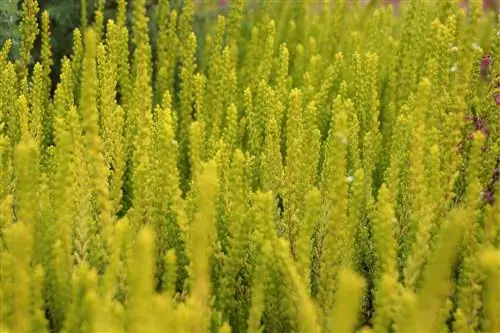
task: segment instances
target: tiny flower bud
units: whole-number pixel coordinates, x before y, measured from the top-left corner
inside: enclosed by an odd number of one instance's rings
[[[348,141],[347,137],[343,134],[339,133],[336,133],[335,136],[337,136],[344,145],[347,145]]]

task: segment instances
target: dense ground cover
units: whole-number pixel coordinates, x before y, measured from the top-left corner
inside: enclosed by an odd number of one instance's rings
[[[61,61],[61,75],[54,81],[50,20],[34,0],[24,0],[17,52],[8,40],[0,53],[0,330],[8,332],[500,332],[500,219],[499,178],[500,33],[497,16],[483,12],[481,1],[470,1],[466,9],[456,1],[411,0],[401,5],[396,16],[391,6],[327,0],[311,8],[309,1],[226,2],[223,16],[205,19],[201,33],[193,28],[194,4],[188,0],[181,9],[170,8],[168,0],[160,1],[153,17],[147,15],[146,0],[117,0],[117,15],[104,21],[104,1],[98,1],[93,20],[82,14],[83,26],[73,32],[72,54]],[[39,60],[32,66],[32,47],[40,40]]]

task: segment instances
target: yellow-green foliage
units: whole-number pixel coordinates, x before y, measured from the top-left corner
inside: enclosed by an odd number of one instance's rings
[[[455,1],[402,0],[398,9],[373,2],[331,0],[229,1],[219,17],[207,17],[201,34],[193,28],[197,13],[209,6],[186,0],[179,11],[171,9],[169,0],[161,0],[154,18],[147,15],[148,0],[117,0],[117,16],[105,21],[105,0],[96,1],[95,16],[82,9],[80,30],[74,30],[72,55],[61,60],[59,79],[54,82],[49,13],[40,13],[37,0],[24,0],[19,59],[12,60],[10,40],[0,50],[0,330],[4,332],[250,332],[465,332],[500,332],[500,254],[499,131],[500,57],[499,18],[481,11],[480,0],[470,0],[467,9]],[[38,39],[41,44],[40,63],[31,63],[31,51]],[[155,23],[157,34],[149,34],[150,23]]]

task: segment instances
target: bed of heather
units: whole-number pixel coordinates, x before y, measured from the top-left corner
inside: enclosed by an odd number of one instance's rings
[[[145,0],[117,0],[117,14],[104,20],[105,0],[97,0],[94,14],[81,11],[81,27],[73,31],[72,51],[60,61],[53,53],[49,12],[42,12],[36,0],[23,0],[19,45],[7,40],[0,50],[0,331],[5,333],[168,332],[310,333],[315,332],[436,332],[500,332],[500,106],[500,34],[498,13],[483,10],[480,0],[470,0],[465,8],[456,0],[408,0],[394,6],[343,0],[220,1],[217,15],[205,15],[200,29],[194,29],[194,18],[201,10],[199,1],[185,0],[180,10],[160,0],[152,16]],[[41,50],[33,62],[34,46]]]

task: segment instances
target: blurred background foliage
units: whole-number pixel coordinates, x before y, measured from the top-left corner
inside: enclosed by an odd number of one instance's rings
[[[43,11],[47,11],[51,20],[52,47],[54,66],[52,73],[53,83],[57,82],[60,71],[60,63],[63,56],[70,54],[72,49],[73,31],[81,25],[81,6],[82,0],[44,0],[39,2],[40,8],[39,17]],[[8,38],[13,42],[11,57],[17,58],[19,52],[20,38],[18,26],[21,20],[23,0],[0,0],[0,48]],[[220,14],[227,11],[226,1],[216,0],[197,1],[194,22],[195,31],[200,38],[197,42],[201,45],[205,32],[206,24],[213,21]],[[155,41],[157,8],[160,0],[146,0],[150,21],[150,32],[153,37],[150,41]],[[117,0],[105,0],[104,20],[115,19],[117,12]],[[86,0],[86,10],[88,22],[92,22],[94,18],[94,13],[98,0]],[[37,40],[32,52],[31,67],[40,59],[40,40]],[[170,8],[179,11],[183,4],[183,0],[170,0]],[[131,19],[131,5],[129,2],[128,15],[130,25]],[[154,51],[156,45],[152,45]]]
[[[0,44],[3,45],[5,41],[9,38],[11,38],[13,42],[13,49],[17,55],[19,47],[19,31],[17,26],[18,24],[21,12],[19,8],[19,0],[6,0],[4,1],[0,1]]]
[[[44,0],[39,2],[40,8],[39,16],[45,9],[49,14],[51,21],[52,49],[54,64],[52,71],[52,81],[55,87],[59,77],[61,59],[66,55],[70,54],[72,47],[73,31],[81,25],[81,2],[86,3],[86,10],[88,22],[92,22],[94,18],[94,13],[98,0]],[[218,15],[227,12],[232,0],[193,0],[195,4],[194,23],[194,28],[198,41],[197,53],[202,54],[205,37],[212,27]],[[11,57],[16,58],[19,52],[20,36],[18,27],[22,14],[21,7],[23,0],[0,0],[0,48],[9,37],[13,43]],[[146,0],[148,11],[153,54],[155,54],[156,28],[156,17],[159,0]],[[104,20],[116,18],[118,4],[116,0],[105,0]],[[247,4],[247,14],[253,11],[258,12],[259,5],[263,5],[267,9],[271,8],[265,5],[266,0],[249,0]],[[37,40],[32,52],[31,67],[40,59],[40,40]],[[491,9],[490,14],[498,15],[498,4],[491,0],[482,0],[486,9]],[[379,2],[398,6],[401,0],[357,0],[363,2],[375,3]],[[184,0],[170,0],[170,9],[179,11],[183,6]],[[129,0],[128,17],[130,26],[131,18],[131,1]],[[249,33],[250,28],[244,24],[244,29]],[[467,0],[462,0],[463,5],[467,6]],[[311,4],[318,2],[311,0]]]

